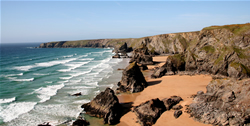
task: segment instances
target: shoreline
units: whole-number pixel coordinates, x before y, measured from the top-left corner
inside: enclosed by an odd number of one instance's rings
[[[173,115],[175,110],[165,111],[159,118],[154,125],[158,126],[163,125],[170,125],[168,126],[175,125],[180,126],[184,124],[187,126],[199,125],[200,126],[209,126],[208,124],[204,124],[196,121],[192,118],[190,118],[188,114],[185,112],[186,106],[184,105],[188,105],[193,102],[192,101],[191,95],[195,94],[199,91],[206,91],[206,87],[208,84],[212,79],[212,77],[208,75],[196,75],[192,76],[188,75],[182,75],[164,76],[160,78],[155,79],[151,79],[150,76],[151,69],[162,66],[165,62],[168,56],[155,56],[152,60],[158,64],[152,65],[148,65],[149,70],[143,71],[142,71],[147,82],[148,82],[149,86],[142,91],[143,92],[128,94],[118,94],[117,96],[121,104],[128,103],[129,103],[133,106],[136,106],[147,101],[151,99],[158,98],[161,100],[169,97],[175,95],[182,97],[184,101],[179,102],[184,107],[181,109],[183,113],[179,118],[175,119]],[[131,125],[136,126],[140,126],[141,125],[137,122],[137,118],[133,112],[130,111],[121,117],[120,121],[121,122],[116,125],[119,126],[129,126]]]

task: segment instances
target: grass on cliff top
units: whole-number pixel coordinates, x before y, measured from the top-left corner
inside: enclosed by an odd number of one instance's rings
[[[229,30],[233,33],[237,35],[242,33],[248,30],[250,30],[250,23],[245,23],[247,24],[233,24],[229,25],[217,26],[212,26],[203,28],[203,30],[209,30],[220,29],[225,28]]]

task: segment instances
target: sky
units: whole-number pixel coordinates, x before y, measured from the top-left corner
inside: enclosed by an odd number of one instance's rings
[[[39,1],[35,0],[31,1],[25,1],[19,0],[13,1],[1,0],[1,43],[47,42],[56,41],[78,40],[93,39],[118,38],[137,38],[154,35],[171,33],[195,31],[200,31],[202,28],[214,25],[241,24],[250,22],[250,1],[204,1],[200,0],[190,1],[144,1],[140,0],[136,1],[122,1],[118,0],[104,1],[79,1],[81,0],[71,1],[58,0],[50,1]]]

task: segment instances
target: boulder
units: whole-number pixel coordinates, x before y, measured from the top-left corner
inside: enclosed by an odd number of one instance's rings
[[[162,100],[166,108],[166,110],[170,110],[173,106],[177,104],[181,101],[184,100],[179,96],[171,96],[170,98],[166,98]]]
[[[171,108],[174,110],[179,110],[183,108],[181,105],[176,105]]]
[[[78,119],[74,121],[72,125],[73,126],[86,126],[91,124],[87,121],[83,119]]]
[[[164,76],[167,71],[165,67],[161,67],[157,69],[156,68],[155,73],[154,72],[151,76],[151,78],[159,78],[163,76]]]
[[[134,110],[133,111],[139,120],[139,123],[143,126],[152,126],[157,120],[160,116],[166,109],[163,102],[161,101],[157,98],[155,99],[154,99],[147,101],[146,102],[141,104],[138,106],[134,107]]]
[[[109,88],[106,88],[106,90],[97,95],[91,102],[84,104],[80,107],[84,108],[84,111],[91,116],[94,116],[100,118],[104,118],[104,123],[107,124],[105,123],[112,124],[110,125],[116,124],[119,122],[121,115],[121,107],[119,103],[119,101],[113,90]]]
[[[113,58],[120,58],[120,56],[117,52],[114,56],[111,57]]]
[[[174,113],[174,117],[177,118],[182,114],[182,111],[180,110],[176,110]]]
[[[132,62],[134,63],[129,64],[129,66],[125,68],[125,69],[122,74],[122,78],[120,82],[118,82],[118,89],[116,90],[119,90],[121,92],[132,92],[130,93],[140,92],[145,89],[148,85],[148,84],[145,79],[141,71],[140,70],[140,69],[136,62]]]

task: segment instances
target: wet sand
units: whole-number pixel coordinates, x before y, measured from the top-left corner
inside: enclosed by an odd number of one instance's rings
[[[197,75],[193,76],[183,75],[182,76],[178,75],[175,75],[171,76],[163,76],[162,78],[152,79],[147,79],[149,86],[141,92],[140,93],[132,94],[124,94],[118,95],[118,97],[121,103],[132,103],[132,106],[136,106],[146,101],[151,99],[158,98],[161,100],[165,98],[167,98],[174,95],[181,96],[184,100],[179,103],[184,107],[181,109],[183,113],[179,118],[175,119],[173,115],[174,114],[174,110],[166,111],[162,114],[155,124],[155,126],[195,126],[201,126],[205,125],[209,126],[207,124],[203,124],[193,120],[191,117],[190,119],[188,114],[184,112],[186,108],[185,104],[186,105],[190,104],[192,102],[192,98],[189,97],[194,94],[195,94],[199,91],[206,91],[206,87],[208,83],[212,80],[211,76],[207,75]],[[130,111],[130,112],[127,113],[122,117],[118,126],[140,126],[140,124],[135,122],[137,121],[136,117],[134,113]],[[160,56],[152,58],[154,59],[153,60],[160,63],[154,66],[150,66],[150,70],[151,69],[156,66],[163,65],[166,60],[167,56]]]

